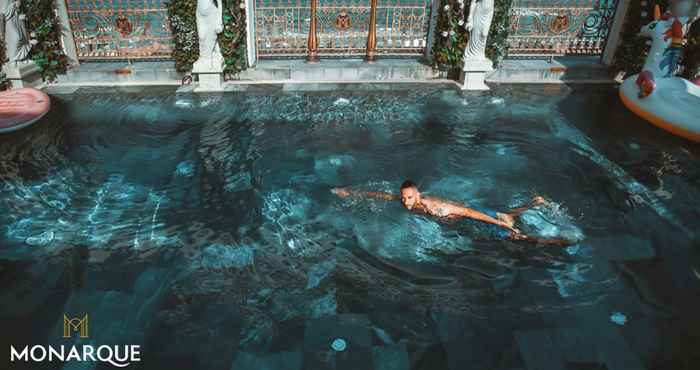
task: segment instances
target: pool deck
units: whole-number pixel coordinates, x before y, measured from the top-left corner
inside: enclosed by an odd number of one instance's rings
[[[406,59],[389,59],[370,64],[360,60],[328,59],[316,64],[309,64],[302,60],[275,60],[259,61],[257,65],[234,76],[225,82],[225,91],[236,91],[247,90],[250,85],[278,85],[284,90],[337,90],[340,84],[389,84],[394,88],[399,85],[410,84],[445,84],[458,87],[459,83],[448,77],[446,72],[438,71],[418,60]],[[610,83],[615,81],[611,69],[601,64],[597,57],[568,57],[551,60],[505,60],[498,69],[487,76],[487,83],[493,84],[528,83]],[[87,62],[68,70],[66,74],[59,76],[56,84],[66,86],[79,86],[180,85],[184,74],[175,70],[174,61],[144,61],[131,63],[123,62]],[[184,85],[180,92],[188,92],[192,89]],[[131,73],[117,73],[128,67]]]

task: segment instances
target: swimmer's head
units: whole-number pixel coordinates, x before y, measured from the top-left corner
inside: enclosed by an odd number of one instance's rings
[[[417,188],[416,184],[410,180],[405,180],[400,187],[401,199],[402,204],[408,209],[411,210],[415,205],[420,203],[421,199],[420,193]]]

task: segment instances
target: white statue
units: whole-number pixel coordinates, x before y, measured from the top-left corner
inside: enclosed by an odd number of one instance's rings
[[[31,46],[28,42],[29,39],[24,22],[24,15],[20,14],[19,1],[11,1],[7,0],[3,10],[5,44],[8,63],[15,63],[27,60]],[[26,43],[20,46],[21,40]]]
[[[223,31],[223,7],[222,0],[197,0],[196,22],[199,44],[199,58],[195,64],[196,67],[215,69],[220,69],[223,62],[223,58],[217,40],[217,35]]]
[[[488,60],[485,55],[485,50],[488,36],[494,13],[494,0],[472,0],[466,27],[469,32],[469,37],[468,44],[464,52],[464,61],[483,61]]]

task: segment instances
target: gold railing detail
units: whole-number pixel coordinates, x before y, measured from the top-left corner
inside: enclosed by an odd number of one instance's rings
[[[256,43],[258,56],[262,58],[287,57],[307,57],[311,20],[311,0],[256,0]],[[324,57],[361,57],[366,55],[370,32],[371,0],[317,0],[316,18],[317,42],[317,55]],[[428,24],[430,19],[430,0],[376,0],[376,55],[418,56],[423,54],[427,39]]]
[[[65,0],[76,49],[80,60],[141,59],[170,58],[173,48],[172,35],[169,26],[166,5],[166,0]]]
[[[618,0],[557,0],[553,1],[539,0],[514,0],[510,12],[510,32],[507,40],[509,48],[508,56],[545,56],[568,55],[601,55],[604,49],[618,2]]]
[[[311,0],[310,17],[310,25],[307,46],[308,53],[307,58],[307,62],[312,63],[318,62],[318,43],[319,43],[317,31],[317,0]]]
[[[370,63],[376,61],[376,49],[377,45],[376,38],[376,24],[377,4],[377,0],[371,0],[371,5],[369,27],[369,31],[367,41],[365,60]]]

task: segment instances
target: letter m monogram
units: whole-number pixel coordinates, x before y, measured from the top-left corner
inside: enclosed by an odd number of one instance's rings
[[[78,318],[70,318],[64,314],[63,327],[63,338],[71,338],[71,332],[74,331],[79,332],[81,338],[88,338],[88,313],[82,319]]]

